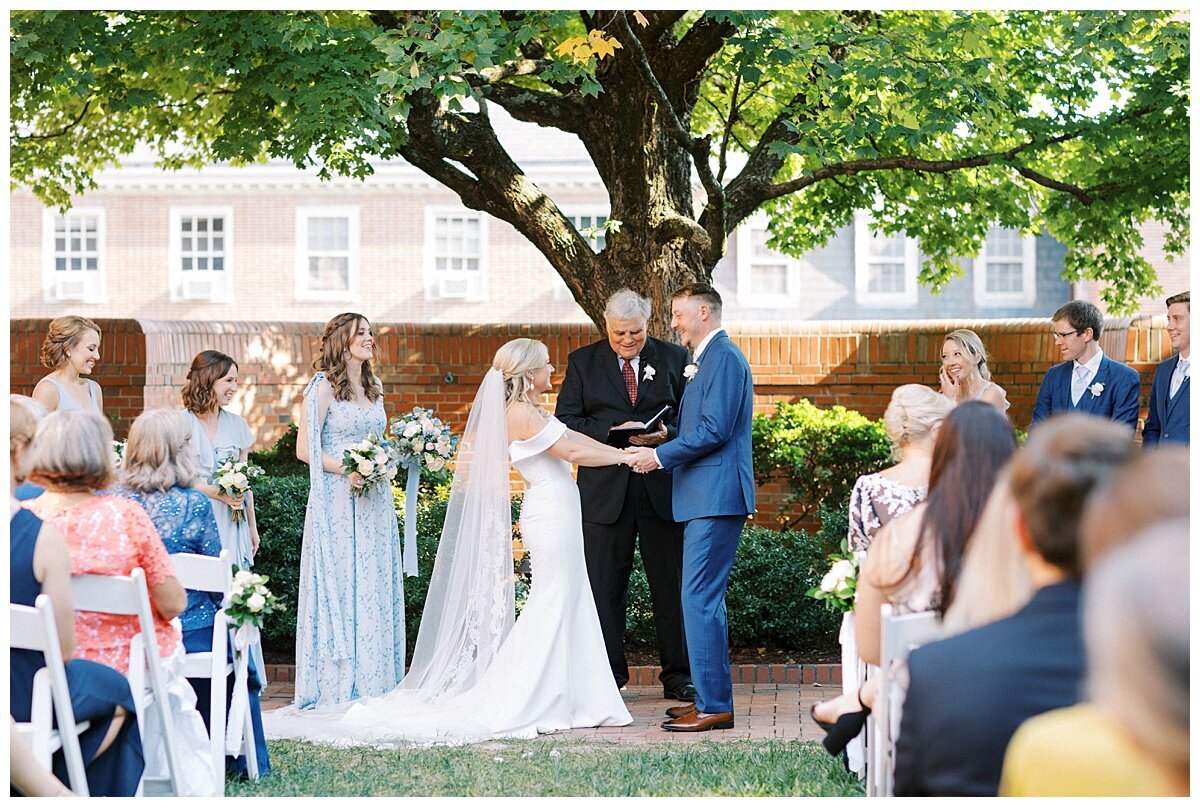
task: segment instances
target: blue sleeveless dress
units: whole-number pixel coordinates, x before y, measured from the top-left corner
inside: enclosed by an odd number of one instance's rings
[[[66,673],[76,722],[90,721],[92,726],[79,737],[90,794],[94,796],[135,796],[144,766],[141,741],[137,726],[136,709],[127,680],[122,674],[104,665],[81,659],[66,660]],[[43,521],[30,511],[21,509],[10,520],[10,603],[33,606],[42,589],[34,574],[33,558]],[[19,722],[28,722],[31,714],[33,677],[45,664],[43,654],[34,651],[10,650],[10,715]],[[117,704],[124,707],[128,713],[114,742],[103,754],[97,756],[98,750],[108,730]],[[69,783],[64,756],[60,750],[53,755],[52,771],[61,782]]]
[[[347,476],[323,471],[320,451],[340,459],[345,449],[372,433],[382,435],[387,425],[382,398],[370,407],[333,399],[323,423],[318,420],[317,388],[324,375],[319,372],[305,389],[304,398],[310,450],[310,491],[307,505],[300,567],[297,626],[295,704],[302,709],[382,695],[394,689],[403,678],[406,653],[401,543],[391,486],[379,485],[360,497],[352,497]]]

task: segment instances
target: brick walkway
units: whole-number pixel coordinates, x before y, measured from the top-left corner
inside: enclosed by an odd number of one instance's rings
[[[790,739],[819,740],[822,735],[821,729],[812,723],[808,713],[811,703],[837,695],[841,689],[828,684],[770,683],[742,683],[734,685],[735,729],[695,733],[668,732],[660,728],[666,707],[679,705],[679,701],[663,700],[661,686],[629,686],[623,694],[633,721],[629,726],[569,730],[541,736],[540,740],[587,740],[633,742],[693,742],[704,739],[723,741],[742,739]],[[290,703],[293,695],[293,683],[276,681],[270,684],[262,702],[263,710],[275,709]]]

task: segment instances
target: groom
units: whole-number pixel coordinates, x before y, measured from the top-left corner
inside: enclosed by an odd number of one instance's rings
[[[741,532],[748,515],[754,511],[755,495],[751,454],[753,383],[747,360],[721,327],[721,298],[711,286],[697,283],[677,289],[672,296],[672,327],[679,332],[683,344],[693,350],[693,362],[683,371],[687,380],[680,405],[678,437],[655,448],[639,448],[632,467],[641,473],[661,468],[672,471],[674,520],[685,523],[682,598],[685,630],[693,682],[697,691],[695,703],[666,710],[672,719],[663,723],[664,730],[693,732],[732,728],[734,724],[725,594]]]

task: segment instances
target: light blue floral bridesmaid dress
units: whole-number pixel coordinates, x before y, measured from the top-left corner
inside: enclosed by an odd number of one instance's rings
[[[323,423],[318,422],[317,389],[325,374],[317,373],[303,393],[310,450],[310,485],[301,558],[297,629],[295,704],[303,710],[386,693],[395,688],[404,675],[405,647],[404,603],[400,539],[391,488],[380,484],[360,497],[351,497],[349,480],[344,475],[323,471],[319,450],[339,459],[345,449],[371,433],[382,435],[387,425],[382,398],[369,408],[334,398]]]

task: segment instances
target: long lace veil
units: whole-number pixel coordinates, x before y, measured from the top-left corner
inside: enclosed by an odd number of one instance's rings
[[[490,664],[514,621],[514,579],[512,553],[512,529],[503,373],[493,368],[486,373],[470,410],[465,433],[460,443],[446,516],[410,669],[399,689],[414,691],[425,702],[453,696],[474,685]]]

